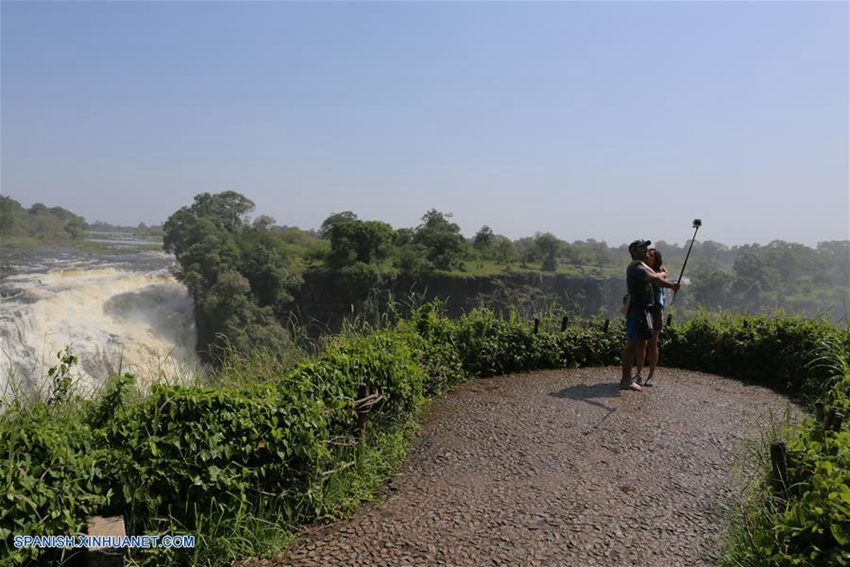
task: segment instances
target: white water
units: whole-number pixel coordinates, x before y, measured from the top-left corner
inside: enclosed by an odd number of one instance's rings
[[[195,338],[193,303],[184,286],[175,280],[168,267],[172,259],[164,253],[146,252],[123,257],[119,260],[67,258],[32,261],[18,268],[17,273],[2,280],[0,287],[5,297],[0,298],[0,397],[49,390],[48,368],[59,364],[56,354],[69,345],[80,361],[73,373],[78,393],[86,395],[117,371],[135,373],[141,385],[163,380],[172,381],[189,379],[199,364],[194,350]]]

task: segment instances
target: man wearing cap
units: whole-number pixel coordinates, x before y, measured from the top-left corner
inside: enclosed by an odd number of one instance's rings
[[[651,311],[654,302],[653,283],[665,288],[669,288],[678,291],[680,283],[671,283],[661,277],[645,264],[648,247],[652,241],[640,239],[632,242],[628,247],[632,260],[626,271],[626,280],[629,297],[629,301],[626,318],[626,328],[627,340],[623,355],[621,389],[642,390],[639,383],[641,379],[639,375],[632,378],[631,373],[632,364],[637,355],[637,367],[641,368],[645,354],[647,341],[652,337],[652,324]]]

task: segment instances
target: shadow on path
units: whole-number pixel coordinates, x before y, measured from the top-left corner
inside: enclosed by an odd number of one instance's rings
[[[569,387],[557,392],[550,393],[549,395],[556,398],[578,400],[606,410],[610,413],[616,410],[616,408],[612,408],[597,400],[600,398],[616,398],[620,396],[620,389],[618,384],[610,382],[604,382],[591,385],[585,385],[581,384]]]

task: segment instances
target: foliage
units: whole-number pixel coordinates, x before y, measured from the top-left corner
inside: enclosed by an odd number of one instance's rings
[[[462,360],[465,371],[474,376],[484,377],[525,371],[542,368],[577,367],[581,365],[596,365],[615,364],[622,348],[618,324],[613,324],[605,333],[603,320],[597,319],[567,328],[565,333],[554,332],[560,323],[561,314],[553,312],[541,319],[539,324],[542,331],[535,333],[533,322],[521,319],[515,311],[505,320],[488,310],[476,309],[458,320],[454,340]]]
[[[355,424],[353,417],[354,405],[361,388],[370,393],[380,392],[384,399],[376,406],[375,414],[382,423],[398,422],[415,411],[421,401],[423,376],[422,370],[415,362],[414,352],[397,333],[385,332],[377,332],[364,336],[342,337],[328,345],[321,358],[301,365],[293,372],[288,381],[306,389],[310,396],[318,400],[330,411],[329,424],[332,435],[351,435]]]
[[[796,429],[786,430],[787,479],[780,483],[775,482],[770,461],[763,461],[763,479],[734,520],[732,533],[723,563],[730,566],[804,565],[809,566],[850,564],[850,453],[850,434],[845,426],[839,431],[826,430],[823,422],[808,418]],[[819,403],[847,416],[850,409],[850,346],[845,338],[832,336],[822,339],[818,357],[811,366],[833,371],[833,379],[822,382],[822,392]]]
[[[320,233],[326,238],[330,240],[331,248],[328,258],[330,266],[337,269],[343,268],[354,263],[370,264],[387,256],[387,246],[394,240],[395,232],[389,224],[377,221],[360,221],[354,213],[347,211],[332,215],[324,221]]]
[[[452,214],[444,214],[431,208],[422,218],[422,224],[417,227],[413,236],[413,243],[422,246],[426,252],[426,257],[433,267],[440,270],[449,270],[460,266],[463,257],[466,250],[466,242],[461,234],[459,225],[450,221]]]
[[[444,304],[439,301],[420,305],[411,311],[409,318],[401,320],[398,324],[398,330],[414,351],[418,363],[424,372],[424,380],[423,389],[426,396],[438,396],[448,391],[462,381],[466,380],[471,376],[464,367],[456,340],[457,323],[444,315]]]
[[[290,344],[288,333],[280,322],[292,298],[292,291],[301,284],[301,277],[294,269],[290,250],[280,231],[274,230],[272,218],[260,216],[253,224],[248,224],[246,215],[255,207],[249,199],[232,191],[212,195],[205,193],[196,196],[193,205],[179,209],[164,224],[164,248],[174,253],[180,265],[178,277],[187,287],[194,300],[198,339],[197,350],[206,361],[221,363],[222,357],[232,352],[247,352],[254,348],[287,349]]]
[[[90,426],[79,418],[80,404],[78,400],[27,403],[18,401],[3,414],[0,426],[0,452],[3,456],[3,481],[0,485],[0,538],[0,564],[21,564],[37,555],[34,549],[13,549],[12,535],[49,535],[78,533],[82,531],[87,518],[109,507],[113,494],[111,482],[104,482],[105,472],[111,465],[108,451],[96,444]]]
[[[491,258],[492,249],[495,240],[495,236],[492,230],[489,226],[485,225],[474,235],[472,243],[474,248],[484,258]]]
[[[557,259],[562,243],[557,237],[550,233],[545,233],[536,235],[534,243],[537,257],[541,258],[543,271],[555,271],[557,264]]]
[[[9,197],[0,195],[0,238],[5,239],[16,237],[23,237],[34,238],[41,242],[58,242],[83,239],[88,229],[88,225],[83,218],[61,207],[48,208],[44,204],[36,203],[30,209],[26,209],[17,201]]]
[[[121,450],[116,457],[123,490],[121,495],[128,508],[137,512],[133,518],[169,516],[186,525],[196,522],[193,510],[186,510],[185,502],[190,501],[203,511],[213,506],[223,513],[265,492],[280,497],[285,519],[291,519],[297,514],[301,493],[308,493],[316,472],[328,455],[322,442],[327,439],[326,421],[318,403],[305,397],[298,389],[282,390],[267,385],[236,390],[169,386],[157,386],[145,401],[122,413],[107,430],[108,445]]]
[[[786,393],[799,396],[815,396],[819,394],[821,386],[834,372],[828,368],[812,364],[818,358],[819,344],[836,333],[835,327],[823,319],[807,319],[778,312],[773,315],[712,315],[704,313],[684,323],[667,328],[662,337],[661,346],[668,365],[676,367],[709,372],[767,385]],[[845,332],[843,340],[848,340]]]

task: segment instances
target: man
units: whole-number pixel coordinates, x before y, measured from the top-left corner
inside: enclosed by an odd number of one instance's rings
[[[658,275],[644,263],[647,259],[647,250],[652,241],[639,239],[629,244],[629,250],[632,260],[626,271],[626,278],[629,300],[626,318],[626,328],[627,340],[623,355],[621,389],[641,391],[640,376],[631,377],[632,364],[636,355],[638,369],[643,366],[647,342],[652,336],[652,325],[651,310],[654,303],[653,284],[678,291],[680,284],[669,282]]]

